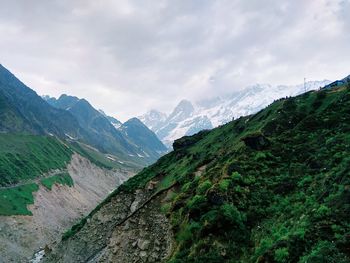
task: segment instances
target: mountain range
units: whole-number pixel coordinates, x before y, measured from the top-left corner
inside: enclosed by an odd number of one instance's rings
[[[80,99],[74,96],[62,95],[59,99],[51,98],[47,96],[41,97],[23,83],[4,67],[0,64],[0,132],[7,133],[22,133],[38,135],[47,135],[56,136],[62,139],[82,143],[97,151],[115,156],[110,157],[121,163],[128,163],[131,165],[141,167],[150,164],[156,160],[168,150],[147,127],[138,123],[135,126],[135,120],[126,123],[124,127],[120,126],[121,130],[116,128],[117,120],[104,115],[99,111],[92,107],[90,103],[84,99]],[[134,136],[128,136],[126,131],[131,124],[137,131],[138,136],[142,136],[141,140],[135,139],[135,134],[128,132]]]
[[[285,97],[294,96],[310,90],[316,90],[330,83],[329,79],[322,81],[311,81],[298,85],[279,85],[275,86],[267,84],[257,84],[246,88],[238,92],[233,93],[223,97],[216,97],[211,99],[203,100],[194,103],[187,100],[182,100],[169,115],[155,110],[151,110],[138,118],[153,131],[164,144],[170,147],[175,140],[186,135],[192,135],[202,130],[215,128],[239,117],[255,113],[268,105],[277,99]]]
[[[116,119],[107,115],[101,110],[96,109],[86,100],[64,94],[57,99],[47,96],[42,96],[48,103],[54,107],[68,111],[78,120],[80,126],[86,130],[90,131],[93,142],[92,144],[97,146],[104,152],[120,155],[127,153],[129,159],[145,160],[145,164],[148,164],[156,160],[166,152],[167,148],[158,140],[157,136],[136,118],[133,118],[124,123],[122,123]]]

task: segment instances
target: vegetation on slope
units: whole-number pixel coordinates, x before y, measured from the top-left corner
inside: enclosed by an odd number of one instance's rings
[[[40,177],[53,170],[60,169],[65,169],[70,159],[73,152],[69,147],[65,145],[54,137],[39,136],[18,134],[0,134],[0,215],[32,215],[27,206],[34,203],[33,192],[38,191],[39,187],[38,183]],[[63,183],[68,182],[67,177],[65,180],[59,179],[55,175],[41,180],[48,187],[52,182]]]
[[[33,183],[32,184],[28,184],[20,186],[9,188],[4,189],[0,189],[0,215],[6,215],[4,216],[15,215],[32,215],[31,211],[27,210],[27,205],[34,203],[33,192],[38,191],[39,188],[37,184]]]
[[[55,184],[65,185],[69,186],[73,186],[74,184],[73,180],[69,174],[67,173],[61,173],[63,174],[58,174],[53,176],[41,179],[40,183],[48,189],[48,190],[52,190],[52,186]]]
[[[32,215],[31,211],[27,209],[29,204],[34,204],[34,200],[33,193],[39,190],[39,183],[45,187],[49,190],[52,190],[52,185],[56,184],[71,186],[75,185],[72,179],[68,173],[62,173],[39,179],[33,180],[33,183],[27,183],[14,186],[0,188],[0,215],[10,216],[11,215]]]
[[[307,93],[298,97],[278,100],[255,115],[240,118],[228,124],[208,132],[203,132],[191,137],[185,137],[175,142],[174,151],[126,182],[91,213],[93,214],[113,196],[122,192],[133,192],[138,188],[144,187],[151,180],[161,180],[161,188],[176,183],[176,195],[163,207],[171,223],[176,240],[176,246],[170,262],[183,262],[350,262],[350,175],[350,87],[343,87]],[[73,228],[72,235],[84,225],[85,220]]]
[[[65,168],[70,159],[72,154],[72,150],[62,143],[53,137],[12,134],[0,134],[0,186],[7,186],[17,184],[24,181],[34,179],[41,175],[50,171],[51,170]]]
[[[65,170],[71,159],[73,152],[77,152],[98,166],[109,169],[127,169],[134,170],[134,166],[120,163],[116,160],[110,160],[103,154],[86,145],[75,142],[67,144],[54,137],[32,135],[0,133],[0,215],[31,215],[31,213],[27,208],[27,206],[34,203],[33,197],[33,193],[39,189],[39,183],[51,191],[53,184],[73,186],[73,180]]]

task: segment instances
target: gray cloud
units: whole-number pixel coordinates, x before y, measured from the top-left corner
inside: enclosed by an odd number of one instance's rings
[[[305,75],[308,79],[337,79],[350,73],[350,39],[349,0],[284,0],[278,1],[244,0],[163,0],[159,1],[143,0],[106,0],[102,1],[84,0],[69,1],[23,0],[0,0],[0,61],[40,94],[58,95],[65,93],[87,98],[94,105],[117,117],[123,119],[140,114],[151,108],[170,110],[182,97],[194,100],[234,91],[258,82],[277,84],[299,84]]]

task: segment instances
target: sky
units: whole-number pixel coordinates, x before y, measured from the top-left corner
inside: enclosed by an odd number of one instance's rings
[[[300,84],[305,77],[309,80],[340,79],[350,74],[350,0],[149,0],[0,0],[0,62],[40,95],[58,96],[63,93],[85,98],[94,106],[102,109],[107,113],[124,121],[131,117],[140,115],[151,109],[169,112],[182,98],[195,101],[234,92],[257,83],[282,84]]]

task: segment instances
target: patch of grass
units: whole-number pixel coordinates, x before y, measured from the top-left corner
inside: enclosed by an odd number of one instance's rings
[[[63,173],[61,174],[56,175],[46,178],[40,180],[41,184],[47,188],[49,190],[51,190],[53,185],[56,184],[66,185],[70,186],[70,187],[74,185],[73,179],[71,177],[68,173]]]
[[[31,211],[27,210],[27,206],[34,203],[33,192],[38,191],[39,188],[38,185],[33,183],[34,184],[29,184],[21,186],[5,189],[0,189],[0,215],[4,215],[6,216],[13,215],[32,215]]]
[[[51,170],[65,168],[71,158],[73,151],[66,145],[57,139],[53,137],[12,134],[0,134],[0,186],[7,186],[34,179]]]

